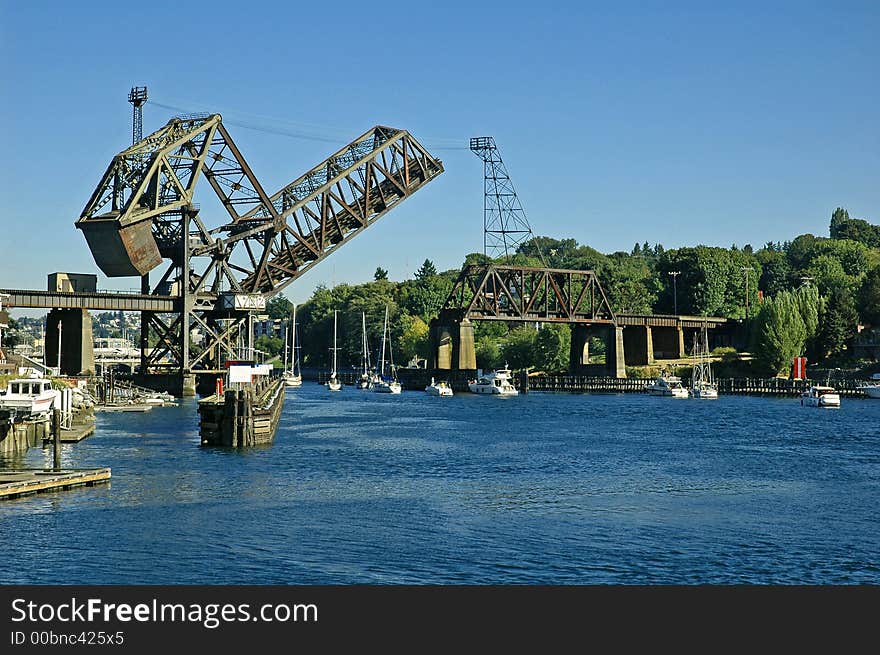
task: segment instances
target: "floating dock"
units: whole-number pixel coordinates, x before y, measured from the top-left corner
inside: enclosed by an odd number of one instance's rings
[[[21,496],[44,492],[70,489],[79,486],[93,486],[100,483],[109,482],[111,475],[111,468],[101,468],[97,469],[22,469],[0,470],[0,500],[16,498]]]
[[[211,446],[245,447],[271,443],[274,439],[285,396],[285,385],[283,380],[279,378],[253,384],[239,390],[227,390],[222,396],[214,395],[199,401],[198,408],[200,419],[200,437],[202,445]]]

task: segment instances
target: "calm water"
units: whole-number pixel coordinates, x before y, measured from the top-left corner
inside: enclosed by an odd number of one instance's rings
[[[880,401],[845,399],[840,410],[801,408],[798,401],[727,396],[715,401],[677,400],[635,395],[560,395],[534,393],[516,398],[475,397],[466,393],[440,399],[413,391],[394,397],[347,388],[335,395],[308,381],[300,390],[289,390],[276,440],[272,446],[240,452],[199,447],[195,401],[142,414],[100,414],[95,436],[63,448],[64,467],[112,467],[112,484],[0,502],[0,545],[9,562],[0,573],[0,584],[219,584],[452,583],[617,584],[714,583],[831,584],[880,583]],[[34,448],[21,458],[0,460],[4,466],[51,466],[51,449]]]

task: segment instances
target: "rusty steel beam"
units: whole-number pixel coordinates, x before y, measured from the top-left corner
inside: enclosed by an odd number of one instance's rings
[[[229,309],[218,300],[225,293],[271,297],[369,226],[397,204],[443,172],[442,163],[433,157],[405,130],[383,126],[374,127],[271,196],[266,193],[217,114],[173,118],[166,125],[114,157],[75,224],[85,236],[98,266],[110,277],[141,276],[142,287],[154,295],[180,294],[172,310],[161,304],[144,309],[152,313],[142,321],[142,346],[151,334],[161,345],[157,348],[184,372],[192,365],[208,365],[206,351],[223,352],[244,333],[241,318],[248,312]],[[199,178],[204,177],[229,216],[211,226],[202,216],[194,196]],[[208,340],[204,351],[189,357],[189,327],[197,324],[204,330]],[[149,273],[165,262],[164,273],[150,284]],[[144,358],[144,367],[158,366],[157,358]],[[166,321],[156,314],[177,313]]]
[[[530,321],[571,323],[616,324],[616,318],[594,271],[491,265],[468,265],[461,272],[441,311],[472,320]]]
[[[51,309],[56,308],[71,309],[69,308],[114,311],[146,311],[166,313],[180,311],[182,305],[180,297],[106,292],[53,292],[33,290],[0,289],[0,294],[7,294],[11,297],[3,302],[10,307],[27,308],[42,308]]]

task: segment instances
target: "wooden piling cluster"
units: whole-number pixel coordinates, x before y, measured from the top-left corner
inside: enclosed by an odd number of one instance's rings
[[[209,446],[245,447],[270,443],[274,438],[285,396],[285,386],[283,380],[271,378],[251,385],[243,389],[227,389],[220,398],[215,394],[198,402],[201,444]]]

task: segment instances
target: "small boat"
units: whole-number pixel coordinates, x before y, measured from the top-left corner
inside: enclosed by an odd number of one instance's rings
[[[840,396],[833,387],[825,385],[813,385],[806,391],[801,394],[801,405],[812,407],[840,407]]]
[[[682,384],[681,380],[678,376],[662,374],[653,382],[646,385],[645,388],[649,395],[679,398],[687,398],[689,394],[687,389]]]
[[[368,342],[366,330],[365,313],[362,311],[362,371],[355,385],[357,389],[364,390],[369,390],[373,378],[370,371],[370,360]]]
[[[880,399],[880,373],[874,373],[871,378],[870,382],[862,385],[860,388],[869,398]]]
[[[717,385],[714,380],[709,357],[707,329],[704,325],[700,339],[695,333],[693,353],[694,360],[690,395],[696,399],[718,399]]]
[[[431,383],[425,387],[425,391],[428,395],[439,396],[452,396],[454,395],[452,387],[445,381],[434,382],[436,381],[432,376]]]
[[[53,389],[51,381],[47,379],[37,378],[20,378],[10,380],[7,384],[6,390],[0,394],[0,410],[12,410],[18,415],[42,415],[47,413],[52,409],[56,399],[61,393]]]
[[[296,340],[296,305],[293,305],[291,334],[290,341],[290,358],[289,367],[285,369],[282,375],[284,382],[287,387],[298,387],[302,385],[302,376],[300,371],[299,358],[297,351],[298,347]],[[285,339],[285,367],[289,366],[288,365],[287,351],[288,353],[287,341]]]
[[[331,391],[340,391],[343,385],[341,381],[337,376],[337,353],[338,349],[337,344],[337,311],[334,309],[334,329],[333,346],[331,349],[333,353],[331,374],[329,379],[326,383],[327,388]]]
[[[383,393],[400,394],[402,391],[402,386],[397,379],[396,373],[396,369],[393,363],[393,356],[391,352],[390,339],[390,333],[388,323],[388,306],[386,305],[385,321],[383,329],[382,345],[381,356],[377,373],[370,381],[369,391]],[[390,363],[390,377],[384,376],[386,341],[388,345]]]
[[[478,379],[468,381],[468,389],[473,393],[509,396],[514,396],[518,395],[518,391],[511,382],[512,378],[510,369],[505,364],[505,368],[481,375]]]

